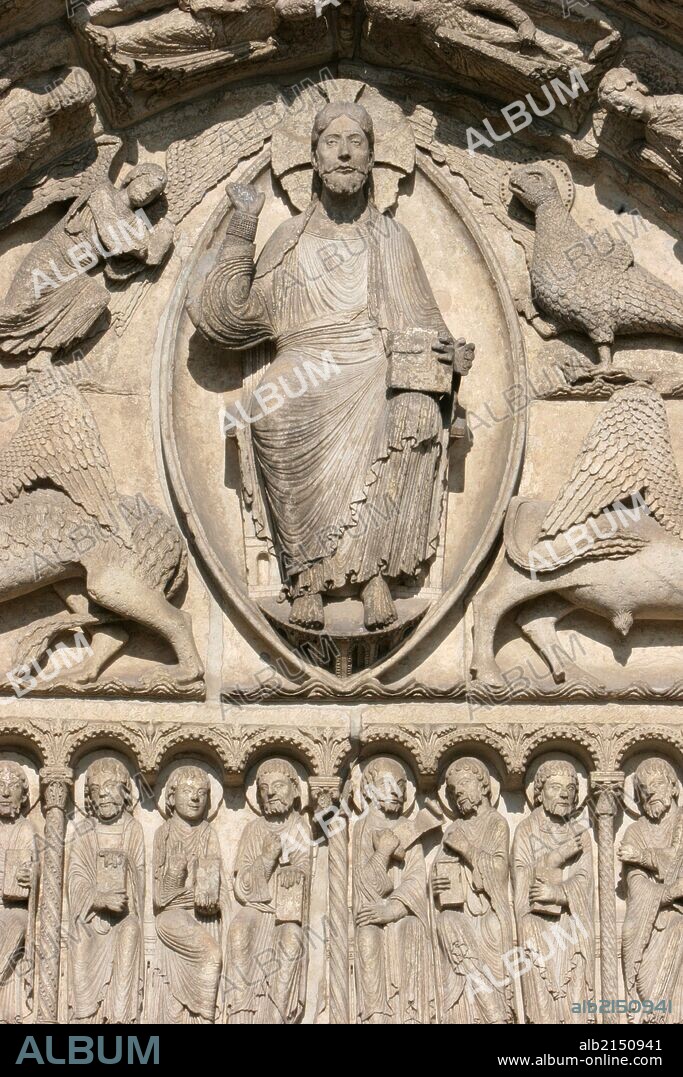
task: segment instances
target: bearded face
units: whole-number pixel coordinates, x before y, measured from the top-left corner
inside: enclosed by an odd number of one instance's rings
[[[447,790],[449,798],[456,807],[459,813],[464,816],[469,816],[478,808],[484,798],[484,794],[481,783],[477,776],[470,771],[463,769],[452,774],[447,780]]]
[[[3,767],[0,771],[0,818],[13,819],[20,815],[24,792],[24,784],[20,773],[12,768]]]
[[[656,772],[639,778],[639,797],[642,809],[648,818],[658,820],[664,816],[671,806],[674,797],[674,793],[670,779],[665,774]]]
[[[387,767],[365,777],[363,792],[366,798],[375,804],[384,815],[394,818],[402,814],[406,799],[406,782],[405,775],[397,769]]]
[[[88,794],[95,816],[102,822],[108,823],[117,821],[123,813],[126,804],[124,789],[120,776],[114,773],[102,772],[88,779]]]
[[[260,775],[257,782],[257,796],[262,809],[265,816],[269,818],[288,814],[293,808],[296,797],[296,790],[290,776],[274,772]]]
[[[343,115],[334,119],[319,137],[314,157],[314,165],[324,186],[331,192],[338,195],[355,195],[362,189],[372,168],[373,156],[367,136],[357,122],[348,116]]]
[[[578,795],[578,784],[575,776],[570,774],[556,773],[548,776],[544,783],[542,791],[542,806],[548,814],[564,818],[570,816],[575,809]]]

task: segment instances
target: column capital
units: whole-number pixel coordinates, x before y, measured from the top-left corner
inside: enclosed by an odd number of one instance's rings
[[[46,810],[53,808],[66,809],[74,777],[72,768],[59,765],[46,765],[39,771],[41,795]]]

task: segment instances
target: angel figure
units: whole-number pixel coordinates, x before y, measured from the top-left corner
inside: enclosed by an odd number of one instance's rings
[[[66,215],[29,253],[22,263],[0,307],[0,357],[33,358],[32,368],[45,367],[50,357],[92,335],[109,305],[110,294],[102,282],[88,275],[89,271],[103,265],[105,278],[119,280],[161,263],[170,251],[173,239],[173,226],[163,219],[153,227],[141,210],[160,197],[166,185],[166,173],[160,166],[146,162],[132,169],[118,189],[108,182],[78,199]]]

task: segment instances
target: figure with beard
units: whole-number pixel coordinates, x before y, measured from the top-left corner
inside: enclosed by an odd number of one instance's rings
[[[678,782],[671,764],[660,758],[652,758],[641,763],[635,771],[634,782],[636,798],[643,814],[642,818],[630,825],[618,850],[618,855],[624,863],[627,894],[627,907],[623,930],[622,954],[625,984],[630,999],[671,1002],[670,1012],[659,1010],[642,1014],[642,1023],[681,1023],[683,1019],[683,811],[678,805]]]
[[[276,355],[261,385],[269,396],[276,382],[286,394],[264,414],[259,407],[244,436],[243,461],[256,461],[245,487],[253,489],[260,475],[291,602],[290,623],[320,631],[325,623],[323,597],[350,585],[361,593],[366,629],[382,629],[398,619],[389,585],[401,578],[414,581],[436,550],[444,491],[454,388],[472,363],[473,347],[461,339],[456,347],[435,302],[422,263],[410,235],[395,219],[381,215],[369,197],[374,141],[373,123],[367,111],[357,103],[330,103],[316,115],[311,136],[315,196],[305,212],[283,223],[269,240],[254,267],[254,239],[265,196],[249,186],[227,185],[233,211],[216,265],[187,309],[202,334],[230,349],[243,349],[274,340]],[[441,393],[388,388],[392,343],[402,335],[423,340],[425,363],[447,380],[449,390]],[[324,363],[331,354],[335,369],[333,379]],[[259,535],[270,524],[256,519]]]
[[[299,780],[293,765],[284,759],[270,759],[260,765],[256,780],[257,800],[263,816],[247,824],[240,841],[234,871],[234,894],[241,907],[230,924],[226,959],[227,981],[226,1015],[228,1024],[290,1024],[300,1019],[304,1009],[307,962],[306,930],[311,868],[311,846],[302,819]]]
[[[363,775],[362,795],[369,808],[354,827],[352,840],[353,870],[352,901],[355,926],[356,990],[358,1021],[364,1024],[428,1024],[434,1017],[434,1001],[426,874],[423,850],[418,840],[406,847],[408,838],[404,813],[406,798],[407,776],[402,764],[390,758],[378,757],[367,764]]]
[[[89,819],[86,828],[79,827],[69,858],[66,887],[71,940],[68,952],[69,966],[69,1019],[77,1023],[133,1023],[140,1018],[144,969],[143,925],[145,881],[145,860],[143,834],[140,823],[132,818],[132,795],[131,780],[125,767],[115,758],[105,758],[90,764],[85,777],[85,809]]]
[[[159,941],[156,967],[153,978],[153,1003],[150,1021],[161,1023],[211,1023],[215,1022],[217,996],[222,967],[223,884],[219,843],[214,829],[205,818],[208,810],[210,789],[207,775],[197,766],[180,766],[172,775],[167,785],[166,802],[170,817],[156,833],[154,843],[154,905],[156,929]]]
[[[491,786],[488,770],[478,759],[464,757],[451,764],[446,774],[446,795],[458,818],[446,831],[430,875],[441,977],[441,1022],[456,1024],[493,1024],[513,1021],[512,984],[502,959],[512,948],[512,921],[508,892],[509,868],[509,828],[507,822],[491,805]]]
[[[572,1006],[593,997],[595,969],[593,924],[594,919],[593,874],[589,833],[572,821],[578,798],[578,780],[574,765],[564,761],[547,761],[538,768],[534,783],[534,810],[516,829],[512,851],[514,900],[519,945],[531,964],[521,979],[527,1023],[543,1024],[587,1023],[586,1014],[572,1011]]]
[[[31,825],[23,814],[29,798],[29,784],[23,769],[16,762],[1,760],[0,765],[0,1024],[21,1023],[31,1013],[33,998],[33,958],[38,869],[38,855],[36,835]]]

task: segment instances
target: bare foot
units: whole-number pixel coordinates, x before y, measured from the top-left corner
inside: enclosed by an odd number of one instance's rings
[[[376,576],[367,582],[362,591],[361,595],[364,607],[364,619],[365,627],[371,630],[387,627],[398,620],[397,613],[388,584],[381,576]]]
[[[289,620],[291,624],[315,630],[320,630],[324,628],[324,617],[323,600],[319,593],[305,594],[293,600]]]

